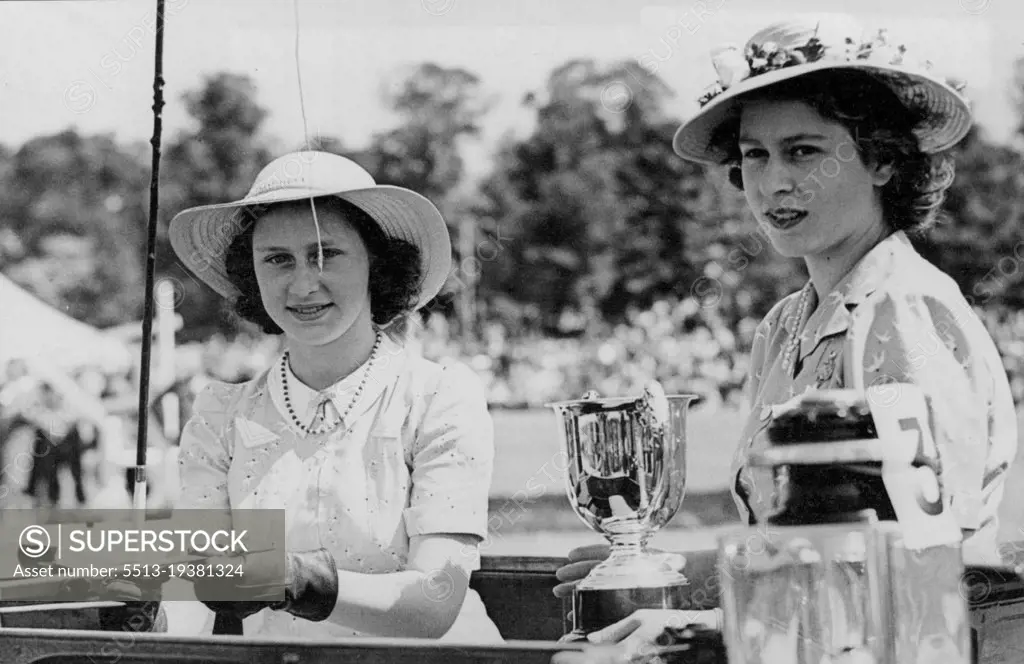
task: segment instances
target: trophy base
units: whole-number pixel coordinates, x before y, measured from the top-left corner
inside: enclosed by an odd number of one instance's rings
[[[561,642],[569,642],[585,640],[587,635],[629,617],[638,609],[687,609],[692,607],[692,588],[686,580],[669,585],[661,586],[623,588],[575,589],[573,596],[573,631],[562,637]]]

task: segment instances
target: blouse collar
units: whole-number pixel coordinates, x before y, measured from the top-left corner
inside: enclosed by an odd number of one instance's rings
[[[852,311],[893,275],[897,263],[904,263],[907,257],[918,255],[904,231],[896,231],[875,245],[832,290],[810,315],[805,314],[805,320],[796,323],[803,331],[800,342],[800,359],[806,359],[823,339],[846,331],[850,324]],[[905,264],[900,270],[910,269],[910,264]],[[811,292],[812,302],[816,300],[813,288]]]
[[[405,347],[391,339],[388,335],[382,333],[380,346],[372,363],[369,359],[352,372],[335,383],[321,390],[315,390],[304,384],[295,376],[286,360],[286,354],[280,355],[273,365],[268,376],[268,386],[272,400],[287,423],[294,429],[298,429],[291,417],[284,396],[284,381],[287,381],[288,395],[292,410],[301,423],[309,428],[313,422],[319,405],[325,398],[332,402],[338,416],[345,414],[365,376],[365,384],[361,393],[342,423],[346,429],[361,415],[367,411],[391,382],[405,353]]]

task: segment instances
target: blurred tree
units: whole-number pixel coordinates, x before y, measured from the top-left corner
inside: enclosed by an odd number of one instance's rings
[[[714,313],[733,330],[744,317],[759,320],[781,299],[802,286],[807,277],[803,261],[786,258],[777,253],[749,210],[742,192],[729,183],[724,169],[709,169],[707,175],[715,188],[703,208],[706,212],[695,218],[688,239],[689,256],[693,264],[699,267],[699,274],[689,292],[709,314]]]
[[[220,72],[206,78],[202,88],[184,93],[183,100],[188,113],[197,125],[194,130],[185,132],[169,145],[166,154],[168,168],[166,172],[179,186],[183,186],[190,205],[209,204],[243,196],[256,173],[271,157],[257,137],[267,113],[256,101],[256,87],[247,76]]]
[[[399,72],[394,80],[384,85],[381,92],[382,102],[399,118],[399,124],[393,129],[374,135],[365,154],[367,166],[379,184],[390,184],[409,188],[440,204],[462,182],[465,171],[461,148],[465,139],[479,136],[481,119],[491,107],[493,101],[484,92],[477,76],[462,68],[446,68],[430,63],[425,63]]]
[[[1017,310],[1024,307],[1024,208],[1024,158],[1018,146],[1024,145],[1024,57],[1015,62],[1010,94],[1018,115],[1015,140],[1008,144],[993,143],[977,125],[954,150],[956,177],[947,192],[943,207],[944,218],[926,237],[914,240],[922,254],[954,278],[970,301],[979,306],[1007,306]]]
[[[462,68],[446,68],[429,62],[399,71],[395,78],[383,86],[381,96],[386,107],[397,116],[399,123],[392,129],[374,135],[367,150],[353,157],[372,173],[377,183],[406,187],[429,198],[444,215],[453,238],[453,273],[441,295],[426,308],[446,314],[457,312],[461,322],[460,331],[466,341],[470,341],[476,332],[474,323],[478,272],[475,268],[477,250],[480,245],[478,222],[472,211],[472,194],[469,190],[463,153],[466,143],[479,135],[483,118],[493,105],[493,98],[486,93],[476,75]]]
[[[256,88],[249,77],[230,73],[217,73],[207,77],[199,89],[186,92],[182,99],[195,127],[183,132],[167,143],[161,167],[160,226],[157,256],[158,273],[174,280],[177,288],[178,311],[184,318],[183,340],[204,339],[216,332],[232,333],[237,331],[237,321],[225,314],[226,308],[222,298],[191,275],[179,264],[167,239],[167,227],[171,218],[182,210],[193,206],[220,203],[241,198],[247,193],[255,176],[273,157],[260,133],[267,112],[256,100]]]
[[[914,241],[923,255],[955,279],[968,300],[980,306],[1005,305],[1020,309],[1024,304],[1024,291],[1020,288],[1024,280],[1024,160],[1019,152],[1008,146],[995,144],[985,139],[976,126],[956,151],[956,177],[949,189],[943,207],[944,219],[927,235]]]
[[[1010,94],[1010,99],[1016,113],[1017,120],[1015,128],[1015,136],[1017,145],[1024,145],[1024,57],[1020,57],[1013,62],[1013,73]]]
[[[84,137],[69,129],[58,134],[32,139],[15,152],[0,170],[4,192],[0,218],[0,232],[6,260],[3,271],[50,303],[80,320],[99,327],[120,323],[140,315],[142,295],[138,288],[145,235],[144,184],[146,171],[132,153],[118,146],[110,135]]]
[[[12,206],[13,200],[7,193],[13,189],[11,174],[13,167],[13,153],[11,149],[0,143],[0,271],[5,270],[8,266],[24,257],[25,253],[24,245],[19,235],[12,228],[14,216],[14,211]]]
[[[485,294],[496,301],[506,297],[538,308],[545,328],[565,330],[566,312],[574,320],[622,320],[629,306],[647,307],[655,298],[666,296],[686,297],[698,280],[704,259],[701,249],[693,246],[688,236],[711,219],[720,220],[719,195],[702,169],[675,156],[670,141],[679,122],[666,116],[662,108],[670,92],[660,79],[631,61],[600,68],[593,60],[572,60],[551,73],[544,92],[529,94],[523,103],[537,113],[534,132],[524,140],[508,138],[497,156],[494,170],[482,186],[489,216],[510,248],[484,271]]]
[[[12,166],[13,152],[10,148],[0,142],[0,186],[8,180]]]

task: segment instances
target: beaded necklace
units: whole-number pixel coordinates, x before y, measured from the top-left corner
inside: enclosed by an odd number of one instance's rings
[[[335,422],[329,424],[325,416],[323,425],[313,428],[302,423],[297,416],[290,398],[288,374],[287,370],[289,355],[287,351],[283,355],[281,365],[281,379],[283,395],[285,406],[292,421],[303,433],[317,435],[327,433],[334,429],[345,420],[354,407],[363,392],[381,343],[381,335],[378,333],[369,359],[366,364],[363,376],[351,400],[345,410]],[[321,395],[321,407],[328,400],[327,395]]]
[[[783,369],[788,372],[792,365],[793,357],[799,347],[801,332],[800,326],[809,303],[811,286],[809,282],[801,292],[795,316],[795,321],[792,326],[791,333],[783,353],[782,364]]]

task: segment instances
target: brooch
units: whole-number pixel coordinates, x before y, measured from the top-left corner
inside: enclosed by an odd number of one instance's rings
[[[816,375],[817,386],[819,387],[832,381],[835,371],[838,353],[833,348],[827,356],[823,358],[817,370]]]

